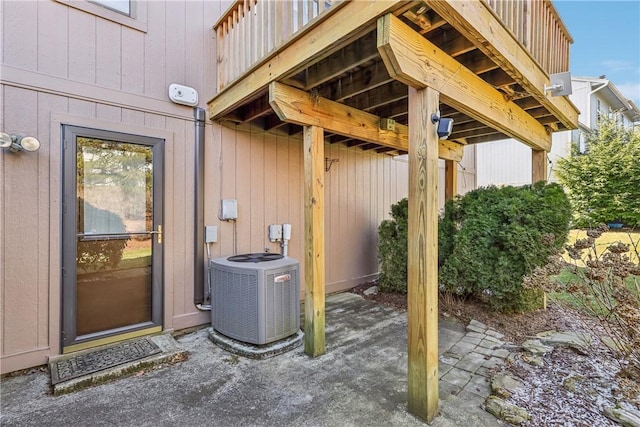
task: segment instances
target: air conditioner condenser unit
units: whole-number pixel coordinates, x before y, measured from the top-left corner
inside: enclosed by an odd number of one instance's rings
[[[298,333],[300,322],[299,261],[273,252],[241,255],[210,260],[209,264],[211,285],[211,299],[212,327],[218,332],[236,340],[257,345],[264,345]]]

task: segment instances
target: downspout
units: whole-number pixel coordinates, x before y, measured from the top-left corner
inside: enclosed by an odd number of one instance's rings
[[[194,294],[194,303],[199,310],[210,310],[210,305],[204,305],[205,301],[209,299],[209,294],[205,295],[205,281],[204,270],[205,266],[204,251],[204,159],[205,123],[205,109],[198,107],[194,108],[195,130],[194,188]]]

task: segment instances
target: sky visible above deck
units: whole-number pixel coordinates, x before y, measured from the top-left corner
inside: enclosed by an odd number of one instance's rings
[[[554,4],[557,10],[574,40],[571,50],[570,62],[572,75],[578,77],[598,77],[604,75],[615,84],[622,94],[640,105],[640,1],[636,0],[615,1],[599,0],[555,0]]]

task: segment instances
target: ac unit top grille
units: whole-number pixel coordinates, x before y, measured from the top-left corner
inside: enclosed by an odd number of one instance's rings
[[[272,261],[278,260],[284,258],[284,255],[279,254],[275,253],[252,253],[246,254],[232,256],[227,258],[228,261],[235,262],[243,262],[256,263]]]

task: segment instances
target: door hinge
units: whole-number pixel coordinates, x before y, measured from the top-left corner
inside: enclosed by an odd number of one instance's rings
[[[63,342],[65,342],[67,338],[67,335],[65,331],[62,331],[62,338]]]

